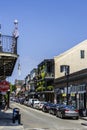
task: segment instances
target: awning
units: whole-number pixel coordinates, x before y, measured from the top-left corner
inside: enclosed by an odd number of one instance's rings
[[[10,85],[8,81],[1,81],[0,84],[0,90],[1,92],[5,92],[9,90],[10,89]]]

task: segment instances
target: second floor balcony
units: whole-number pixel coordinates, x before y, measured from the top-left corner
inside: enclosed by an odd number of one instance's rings
[[[11,76],[12,73],[15,65],[16,63],[17,57],[18,59],[17,50],[17,38],[13,37],[15,36],[1,35],[0,33],[0,80],[6,79],[7,76]]]
[[[0,33],[0,53],[8,53],[17,54],[17,38],[16,38],[13,36],[1,35]]]

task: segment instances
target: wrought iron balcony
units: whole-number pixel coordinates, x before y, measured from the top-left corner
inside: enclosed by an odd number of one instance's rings
[[[7,76],[11,76],[12,73],[15,65],[16,63],[17,57],[18,59],[17,50],[17,38],[19,37],[15,38],[14,36],[1,35],[0,33],[0,80],[6,79]]]
[[[4,53],[10,53],[17,54],[17,38],[16,38],[13,36],[1,35],[0,33],[0,54],[1,52]]]
[[[2,35],[0,31],[0,81],[6,79],[9,75],[10,77],[12,73],[18,57],[19,55],[17,53],[17,41],[19,36],[18,27],[18,22],[16,19],[14,22],[15,27],[13,31],[12,36],[6,35]],[[1,23],[0,25],[0,30],[1,28]]]
[[[48,78],[53,79],[54,79],[54,73],[46,73],[45,79],[46,78],[50,79]]]

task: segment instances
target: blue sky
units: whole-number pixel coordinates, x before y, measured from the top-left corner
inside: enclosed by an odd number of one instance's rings
[[[17,19],[19,23],[18,26],[20,35],[18,41],[18,54],[20,55],[17,62],[14,70],[12,76],[8,78],[8,80],[14,82],[16,78],[17,79],[24,79],[30,72],[33,68],[36,68],[39,63],[45,59],[48,59],[53,58],[61,53],[62,53],[67,50],[84,40],[87,39],[87,0],[0,0],[0,22],[2,27],[0,31],[4,34],[12,35],[12,32],[14,28],[14,20]],[[21,68],[21,75],[18,75],[18,62],[20,62]]]

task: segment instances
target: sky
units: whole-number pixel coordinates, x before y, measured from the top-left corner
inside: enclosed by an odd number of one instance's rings
[[[19,38],[18,39],[18,51],[19,57],[17,61],[13,72],[11,77],[7,77],[9,81],[14,83],[15,79],[24,80],[25,78],[30,72],[33,68],[37,68],[37,65],[43,61],[45,59],[51,59],[60,54],[73,47],[74,46],[87,39],[87,0],[0,0],[0,18],[1,30],[2,34],[11,35],[14,29],[14,20],[17,19],[18,21]],[[18,63],[20,63],[21,73],[19,76],[18,69]]]

